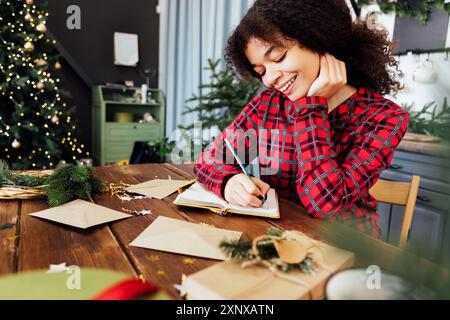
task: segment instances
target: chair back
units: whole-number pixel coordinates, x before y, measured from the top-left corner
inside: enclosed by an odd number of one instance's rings
[[[377,201],[389,204],[405,206],[405,211],[401,228],[399,245],[402,249],[406,246],[410,229],[411,227],[414,211],[419,188],[420,180],[420,176],[413,176],[411,182],[398,182],[379,179],[375,185],[371,188],[369,192]]]

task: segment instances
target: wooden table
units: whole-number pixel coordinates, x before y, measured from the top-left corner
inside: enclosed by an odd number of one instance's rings
[[[133,247],[128,245],[160,215],[197,223],[206,223],[216,227],[245,232],[251,238],[265,233],[267,228],[275,226],[287,230],[299,230],[316,239],[334,244],[340,236],[329,232],[324,221],[313,219],[306,215],[304,209],[284,199],[280,199],[281,219],[274,220],[243,216],[231,216],[222,217],[204,210],[176,206],[172,204],[176,194],[163,200],[147,199],[123,202],[106,194],[94,196],[95,203],[120,211],[124,207],[130,210],[152,209],[153,215],[135,217],[85,230],[70,227],[29,216],[28,214],[47,208],[45,200],[25,201],[0,201],[0,224],[11,223],[16,224],[15,228],[0,231],[0,276],[18,272],[48,268],[50,264],[65,263],[82,267],[111,269],[135,276],[141,275],[146,279],[161,286],[176,298],[179,296],[172,285],[180,283],[182,274],[191,274],[217,262],[211,260],[198,258],[194,264],[187,264],[182,261],[186,256]],[[122,182],[133,184],[139,183],[156,178],[193,179],[192,165],[149,164],[147,165],[99,167],[95,169],[96,176],[107,181]],[[387,266],[399,254],[399,249],[380,241],[361,235],[357,243],[365,243],[382,254],[385,259],[381,261],[372,261],[357,255],[357,263],[362,266],[376,263],[382,267]]]

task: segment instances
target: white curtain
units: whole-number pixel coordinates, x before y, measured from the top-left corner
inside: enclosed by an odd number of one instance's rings
[[[208,59],[222,59],[228,36],[237,25],[254,0],[159,0],[160,18],[160,70],[159,85],[166,95],[166,135],[170,136],[178,125],[189,125],[197,119],[194,114],[182,115],[186,105],[185,101],[194,94],[200,95],[199,84],[209,82],[209,73],[205,69]]]

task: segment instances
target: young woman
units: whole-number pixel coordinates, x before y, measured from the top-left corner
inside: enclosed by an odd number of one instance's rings
[[[395,149],[407,130],[410,115],[399,106],[382,96],[400,88],[396,79],[397,63],[392,54],[392,47],[385,32],[368,26],[367,22],[359,20],[352,23],[350,12],[345,0],[257,0],[229,38],[226,53],[227,63],[238,76],[258,78],[268,88],[251,101],[237,118],[203,153],[194,168],[198,180],[215,193],[231,203],[247,206],[261,206],[261,198],[271,187],[277,189],[279,195],[302,205],[311,216],[318,218],[333,217],[341,221],[358,221],[359,228],[376,237],[381,236],[377,223],[376,202],[368,190],[376,183],[381,173],[390,165]],[[257,136],[259,165],[267,174],[252,182],[230,158],[223,142],[225,136],[233,141],[235,149],[255,147],[250,141],[253,135]],[[247,163],[255,157],[246,157]]]

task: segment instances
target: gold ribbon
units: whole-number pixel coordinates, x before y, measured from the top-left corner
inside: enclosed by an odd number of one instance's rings
[[[228,210],[230,209],[224,208],[225,209],[214,208],[210,208],[208,209],[215,213],[219,214],[221,216],[226,216],[228,214]]]

